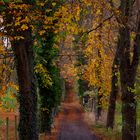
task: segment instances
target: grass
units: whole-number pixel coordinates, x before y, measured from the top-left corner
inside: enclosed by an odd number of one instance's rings
[[[117,102],[116,107],[115,122],[114,130],[110,129],[106,129],[105,125],[104,124],[96,123],[98,124],[93,124],[91,127],[96,134],[100,137],[103,139],[101,140],[121,140],[121,134],[122,122],[121,107],[121,103]],[[137,109],[137,140],[140,140],[140,104],[138,100]]]
[[[100,124],[96,123],[98,124],[92,125],[92,129],[98,137],[102,140],[121,140],[121,132],[116,130],[117,129],[111,130],[113,129],[106,129],[104,125]]]

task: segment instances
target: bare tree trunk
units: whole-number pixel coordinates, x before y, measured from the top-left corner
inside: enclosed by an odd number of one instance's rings
[[[102,82],[101,77],[101,73],[102,59],[100,50],[98,50],[98,61],[97,72],[97,76],[100,84],[98,88],[97,101],[97,116],[96,114],[97,118],[95,119],[99,120],[100,115],[101,117],[102,107],[102,101],[101,100],[103,96],[103,93],[101,93],[101,87],[102,89],[101,84]]]
[[[107,122],[106,127],[108,128],[112,128],[112,130],[114,126],[115,116],[116,101],[119,88],[118,83],[118,79],[119,67],[118,69],[119,65],[119,57],[120,51],[119,53],[120,49],[118,45],[116,52],[112,68],[112,84],[110,96],[108,111],[107,118]]]
[[[106,127],[108,128],[112,128],[113,130],[114,125],[115,115],[116,101],[117,96],[118,92],[118,64],[117,66],[116,61],[114,58],[114,62],[112,68],[112,87],[110,95],[109,106],[108,108],[107,121]]]

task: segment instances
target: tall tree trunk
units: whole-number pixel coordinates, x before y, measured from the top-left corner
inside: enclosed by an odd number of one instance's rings
[[[108,128],[112,128],[112,130],[114,126],[115,116],[116,100],[119,88],[118,83],[118,79],[119,67],[118,69],[119,63],[119,52],[120,54],[119,49],[119,48],[118,46],[116,51],[114,60],[112,68],[112,84],[110,96],[108,111],[107,118],[107,122],[106,127]]]
[[[119,59],[120,63],[120,78],[121,82],[122,98],[122,140],[136,140],[136,106],[135,93],[134,95],[135,89],[135,82],[136,74],[140,52],[140,34],[138,34],[140,31],[140,18],[138,18],[138,20],[137,24],[138,24],[136,33],[137,33],[134,43],[133,50],[133,57],[131,62],[130,49],[131,45],[130,40],[130,30],[129,21],[131,17],[133,8],[133,0],[121,0],[120,10],[121,12],[120,18],[119,20],[122,25],[119,29],[118,46],[120,49]]]
[[[124,44],[124,46],[125,50],[123,51],[122,60],[121,58],[120,73],[121,80],[122,94],[122,119],[123,123],[122,128],[122,140],[135,140],[137,139],[136,134],[136,107],[135,92],[135,88],[136,74],[139,62],[140,50],[140,33],[139,35],[140,29],[140,10],[138,13],[137,28],[136,33],[137,33],[134,41],[133,52],[133,57],[131,65],[130,62],[130,52],[128,47],[126,45],[128,44]],[[126,36],[127,39],[128,35],[128,33]]]
[[[101,117],[102,107],[102,101],[101,100],[103,96],[103,93],[101,91],[101,87],[102,89],[101,84],[102,82],[101,77],[101,73],[102,61],[101,52],[98,48],[98,64],[97,71],[97,75],[99,82],[98,90],[97,99],[97,120],[99,120],[100,115]]]
[[[23,35],[24,39],[19,41],[13,41],[12,44],[13,50],[16,56],[17,64],[17,70],[19,85],[19,101],[20,105],[19,110],[20,114],[19,127],[19,139],[22,140],[38,140],[37,123],[37,99],[36,84],[36,80],[34,74],[34,58],[32,46],[33,44],[32,38],[31,31],[30,29],[27,30],[22,32],[22,37]]]
[[[107,128],[112,128],[112,130],[114,126],[115,112],[116,104],[116,100],[118,92],[118,64],[117,66],[116,61],[114,58],[114,62],[112,68],[112,87],[110,95],[109,105],[108,109],[107,120],[107,125],[106,123]]]
[[[135,81],[137,69],[139,61],[140,51],[140,33],[139,35],[140,29],[140,15],[139,17],[140,11],[138,13],[137,25],[136,32],[137,33],[134,41],[133,50],[133,55],[132,60],[131,62],[130,51],[131,44],[130,41],[130,28],[128,22],[132,13],[133,0],[122,0],[121,3],[121,7],[120,7],[122,14],[123,17],[122,22],[124,26],[122,27],[120,27],[119,34],[120,35],[119,40],[121,49],[120,66],[120,77],[121,81],[122,97],[122,140],[135,140],[137,139],[136,134],[136,109],[135,90]]]
[[[123,72],[120,73],[122,73],[121,76],[121,83],[122,85],[120,86],[124,87],[122,89],[123,96],[122,94],[122,125],[123,123],[122,128],[122,140],[136,140],[136,106],[135,95],[133,91],[134,89],[134,76],[133,78],[130,74],[126,75],[129,77],[130,75],[130,78],[127,78],[127,82],[126,80],[126,76],[125,78]],[[131,80],[133,81],[130,81]],[[124,83],[125,82],[127,83]]]
[[[7,23],[12,25],[12,26],[5,26],[5,29],[8,35],[12,37],[18,36],[22,36],[23,38],[24,39],[16,40],[11,40],[11,46],[16,57],[17,71],[19,86],[19,103],[20,105],[19,110],[20,114],[19,125],[19,140],[38,140],[37,120],[37,99],[36,84],[36,80],[34,76],[34,59],[33,50],[32,46],[33,46],[32,32],[29,26],[28,25],[28,29],[24,30],[18,30],[22,24],[19,26],[15,26],[14,16],[15,16],[12,11],[15,9],[9,9],[9,3],[6,3],[6,8],[5,12],[8,13],[3,17],[5,24],[6,25],[7,25]],[[32,0],[32,2],[28,0],[23,0],[23,3],[29,4],[33,4],[35,0]],[[23,20],[27,14],[23,14]],[[17,12],[19,12],[18,10],[17,8]]]

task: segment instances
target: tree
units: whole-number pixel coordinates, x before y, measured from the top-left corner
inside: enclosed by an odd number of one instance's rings
[[[133,1],[131,0],[122,0],[120,5],[121,17],[120,16],[122,27],[121,25],[119,29],[118,46],[119,46],[121,50],[120,58],[120,76],[122,95],[122,139],[125,140],[136,140],[136,107],[135,92],[135,88],[136,74],[138,66],[140,53],[140,34],[139,36],[140,28],[140,24],[139,9],[137,12],[136,32],[136,33],[133,45],[131,47],[131,27],[129,26],[129,22],[132,17],[131,17],[133,9]],[[133,48],[133,55],[131,58],[130,52],[131,54],[131,49],[129,48]]]
[[[39,92],[39,131],[42,133],[50,134],[51,132],[51,128],[53,121],[53,117],[52,112],[53,114],[53,109],[58,107],[57,106],[59,105],[61,97],[61,82],[59,71],[59,69],[55,66],[54,61],[58,55],[58,49],[54,45],[56,42],[57,35],[54,31],[58,31],[58,27],[56,27],[57,22],[58,24],[59,18],[57,16],[61,16],[59,14],[56,16],[56,13],[63,2],[61,1],[58,2],[54,0],[48,0],[43,3],[43,5],[38,5],[38,9],[40,10],[41,18],[38,24],[37,30],[35,34],[35,39],[37,43],[36,45],[35,43],[36,60],[36,64],[35,69],[38,82]]]
[[[109,104],[107,118],[107,122],[106,127],[108,128],[112,128],[113,130],[114,125],[115,117],[116,101],[119,90],[119,84],[118,86],[119,78],[119,74],[118,76],[119,72],[119,67],[118,69],[119,65],[119,53],[120,55],[119,46],[116,51],[114,61],[113,59],[112,72],[111,91],[110,95]]]
[[[32,45],[33,47],[32,30],[30,26],[30,25],[26,20],[27,15],[25,14],[29,9],[31,10],[32,9],[32,5],[36,3],[34,1],[23,0],[22,3],[17,4],[15,3],[4,3],[4,9],[3,14],[4,26],[6,33],[6,35],[10,38],[11,46],[16,57],[18,81],[19,85],[19,103],[20,105],[19,110],[20,114],[19,127],[19,139],[22,140],[38,140],[37,121],[37,100],[36,83],[36,79],[34,75],[34,55]],[[19,25],[16,21],[20,18],[23,22],[19,23]],[[24,13],[22,16],[21,13]]]

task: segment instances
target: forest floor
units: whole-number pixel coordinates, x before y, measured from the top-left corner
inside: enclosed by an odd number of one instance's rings
[[[55,119],[55,123],[54,121],[55,126],[53,130],[52,129],[52,134],[49,138],[49,136],[46,136],[45,140],[100,140],[95,135],[90,129],[88,124],[84,121],[84,112],[80,104],[79,103],[78,99],[76,97],[75,93],[71,90],[70,89],[67,93],[67,96],[64,102],[62,103],[61,110],[58,115]],[[41,140],[43,140],[42,138]]]

